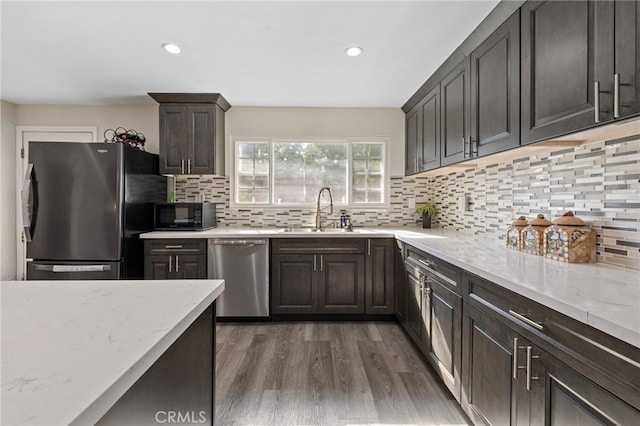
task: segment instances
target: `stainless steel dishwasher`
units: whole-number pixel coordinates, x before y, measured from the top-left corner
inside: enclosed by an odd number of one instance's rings
[[[208,239],[208,279],[225,279],[225,289],[222,294],[217,300],[216,308],[218,317],[269,317],[269,260],[268,239],[250,239]]]

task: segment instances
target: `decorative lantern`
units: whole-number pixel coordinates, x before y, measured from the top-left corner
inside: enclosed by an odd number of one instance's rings
[[[506,237],[506,244],[508,248],[516,250],[522,250],[523,232],[526,227],[527,227],[528,223],[525,216],[521,216],[513,222],[511,226],[507,228]]]
[[[544,255],[544,231],[548,226],[552,225],[552,222],[546,219],[543,214],[538,214],[536,219],[529,222],[529,226],[526,227],[523,232],[523,236],[522,251],[532,254],[539,255]]]
[[[585,226],[584,221],[574,216],[572,211],[568,211],[561,217],[555,220],[553,225],[548,227],[544,232],[544,254],[545,258],[571,263],[596,263],[596,234],[594,230]]]

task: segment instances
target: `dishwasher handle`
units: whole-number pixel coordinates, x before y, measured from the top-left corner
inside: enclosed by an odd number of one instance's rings
[[[220,239],[209,239],[209,244],[218,245],[248,245],[252,246],[259,245],[263,245],[267,244],[267,240],[242,240]]]

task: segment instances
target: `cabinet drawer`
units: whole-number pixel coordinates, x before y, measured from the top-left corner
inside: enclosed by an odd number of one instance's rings
[[[521,335],[592,380],[640,410],[640,350],[631,345],[561,313],[465,271],[462,281],[468,303],[480,309],[511,328]]]
[[[195,255],[206,255],[206,249],[207,239],[165,239],[163,240],[145,240],[144,247],[145,255],[173,253]]]
[[[443,285],[447,287],[455,293],[462,296],[462,290],[458,284],[460,281],[461,270],[445,261],[422,251],[412,246],[406,245],[406,263],[407,267],[418,267],[431,275],[439,281]]]
[[[324,253],[365,253],[366,240],[358,238],[317,238],[313,237],[308,239],[302,238],[280,239],[272,239],[272,252],[284,254],[299,253],[313,253],[317,254]]]

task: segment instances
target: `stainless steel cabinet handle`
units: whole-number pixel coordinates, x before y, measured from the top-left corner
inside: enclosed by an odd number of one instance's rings
[[[509,310],[509,313],[513,316],[525,323],[541,331],[544,329],[543,324],[541,324],[537,323],[521,314],[518,313],[512,310]]]
[[[595,81],[594,84],[594,112],[595,116],[594,119],[595,123],[599,123],[600,121],[600,102],[599,98],[600,94],[600,86],[599,81]]]
[[[466,158],[469,156],[470,148],[468,151],[467,146],[466,138],[463,136],[462,140],[463,144],[463,157]]]
[[[169,261],[168,270],[170,274],[172,271],[172,257],[170,254],[169,259]]]
[[[369,238],[367,241],[367,255],[370,256],[371,254],[371,241]]]
[[[323,271],[323,255],[320,255],[320,271]]]
[[[470,137],[469,138],[469,156],[472,157],[475,155],[477,156],[478,154],[478,140],[474,138]]]
[[[191,174],[191,161],[192,160],[188,159],[187,164],[187,173],[190,174]]]
[[[181,159],[181,173],[183,174],[185,173],[184,160],[185,159]]]
[[[526,363],[527,374],[526,387],[527,391],[531,391],[531,384],[532,380],[537,380],[540,378],[536,376],[532,376],[532,359],[537,359],[540,357],[532,355],[532,349],[531,345],[526,347],[527,357],[527,365]]]
[[[180,256],[176,255],[176,263],[175,261],[176,268],[176,272],[179,272],[180,268],[179,263],[179,257]]]
[[[313,257],[313,264],[314,262],[313,270],[316,271],[317,271],[317,267],[316,256],[315,254]]]
[[[621,74],[618,73],[614,74],[614,118],[619,118],[620,116],[620,75]]]
[[[184,246],[180,245],[167,245],[166,244],[165,249],[180,249]]]

